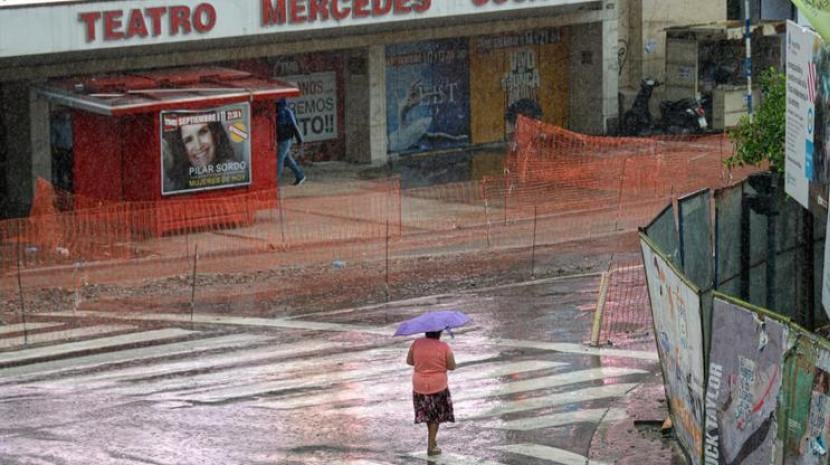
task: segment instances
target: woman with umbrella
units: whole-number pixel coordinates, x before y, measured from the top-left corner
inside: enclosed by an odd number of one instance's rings
[[[441,450],[437,445],[436,438],[440,423],[455,421],[453,407],[448,382],[447,371],[456,369],[456,363],[450,346],[440,340],[442,330],[463,325],[470,319],[462,312],[431,312],[406,322],[399,327],[396,335],[414,334],[418,332],[425,332],[425,337],[415,340],[410,347],[407,357],[407,363],[415,368],[412,376],[415,423],[426,423],[428,432],[428,445],[427,454],[431,456],[440,454]]]

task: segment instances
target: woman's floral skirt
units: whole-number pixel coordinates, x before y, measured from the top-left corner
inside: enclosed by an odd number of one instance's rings
[[[448,388],[440,392],[432,394],[420,394],[413,391],[413,401],[415,416],[415,423],[432,423],[455,422],[454,413],[452,401],[449,389]]]

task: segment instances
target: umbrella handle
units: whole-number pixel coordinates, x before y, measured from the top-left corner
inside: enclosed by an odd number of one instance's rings
[[[454,339],[454,335],[450,327],[448,326],[445,328],[448,333],[452,339]]]

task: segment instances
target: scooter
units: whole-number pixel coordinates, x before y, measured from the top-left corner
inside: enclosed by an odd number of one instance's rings
[[[673,134],[681,134],[700,133],[704,131],[709,127],[705,115],[704,107],[701,101],[695,98],[686,98],[675,101],[664,101],[660,103],[661,121],[661,126],[666,133]]]
[[[660,85],[658,81],[650,79],[646,79],[641,82],[640,89],[633,102],[631,109],[625,112],[621,121],[621,134],[627,136],[631,136],[646,135],[654,130],[654,125],[649,107],[649,102],[651,98],[654,88]]]
[[[625,112],[622,120],[621,131],[623,135],[631,136],[650,135],[655,133],[686,134],[703,132],[708,126],[703,105],[698,99],[688,98],[675,101],[664,101],[660,103],[661,120],[654,123],[649,107],[649,102],[655,88],[662,84],[658,80],[646,79],[641,82],[640,90],[635,98],[631,109]]]

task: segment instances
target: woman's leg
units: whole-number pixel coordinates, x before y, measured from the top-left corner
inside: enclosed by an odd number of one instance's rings
[[[437,444],[437,434],[439,427],[439,423],[435,422],[427,422],[428,432],[428,452],[436,451],[436,452],[440,453],[440,449],[438,449]]]

